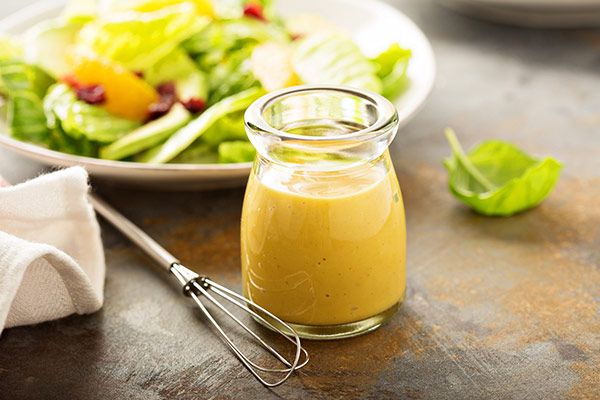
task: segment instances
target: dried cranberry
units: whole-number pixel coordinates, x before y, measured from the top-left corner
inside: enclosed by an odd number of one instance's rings
[[[157,91],[159,95],[159,101],[150,105],[148,109],[149,119],[155,119],[160,117],[168,113],[171,108],[176,101],[176,97],[175,84],[172,82],[168,82],[162,84],[157,87]]]
[[[149,119],[152,120],[156,119],[168,113],[173,104],[165,101],[160,100],[159,102],[153,103],[149,106],[148,111]]]
[[[244,15],[248,16],[249,17],[255,18],[262,21],[266,21],[264,14],[263,6],[260,3],[252,1],[247,3],[244,7]]]
[[[205,109],[206,103],[203,99],[199,98],[190,98],[189,100],[185,101],[181,101],[181,103],[189,112],[194,113],[198,113]]]
[[[162,84],[157,87],[157,91],[161,98],[162,97],[171,97],[174,99],[176,96],[176,87],[174,82],[170,81]]]
[[[104,88],[100,85],[80,85],[74,89],[78,98],[79,99],[86,102],[90,104],[100,104],[105,102],[106,98]]]

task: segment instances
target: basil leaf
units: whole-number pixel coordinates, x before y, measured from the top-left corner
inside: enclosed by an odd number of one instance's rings
[[[444,160],[444,164],[449,174],[449,189],[452,194],[478,212],[485,215],[502,216],[509,216],[536,206],[547,197],[557,182],[562,166],[560,162],[551,157],[539,159],[530,156],[515,146],[506,142],[495,140],[484,142],[466,155],[454,133],[451,129],[447,129],[445,133],[453,152],[452,156]]]

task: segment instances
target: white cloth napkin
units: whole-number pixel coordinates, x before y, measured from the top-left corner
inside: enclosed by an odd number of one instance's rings
[[[88,178],[86,171],[79,166],[44,175],[13,187],[0,187],[0,334],[4,328],[32,324],[63,317],[75,313],[82,314],[91,313],[101,308],[103,301],[103,291],[105,272],[105,263],[99,227],[92,206],[87,202]]]

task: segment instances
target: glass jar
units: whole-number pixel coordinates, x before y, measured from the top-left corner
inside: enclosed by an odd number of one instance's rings
[[[338,86],[296,86],[267,94],[251,105],[245,113],[246,131],[257,152],[245,195],[241,225],[241,256],[243,291],[248,298],[267,309],[292,326],[302,338],[329,339],[353,336],[374,329],[390,318],[398,309],[404,299],[406,282],[406,239],[404,209],[399,185],[387,150],[398,128],[398,118],[394,106],[382,96],[363,90]]]

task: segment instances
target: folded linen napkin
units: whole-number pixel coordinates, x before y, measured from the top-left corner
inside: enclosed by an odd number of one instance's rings
[[[74,313],[83,314],[95,312],[102,306],[105,269],[105,263],[99,228],[92,206],[87,202],[88,178],[86,171],[80,167],[74,167],[51,173],[12,187],[0,184],[0,334],[4,328],[32,324],[63,317]]]

